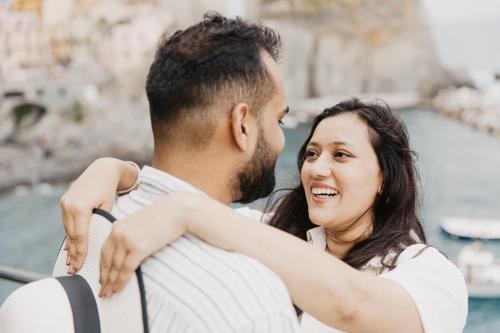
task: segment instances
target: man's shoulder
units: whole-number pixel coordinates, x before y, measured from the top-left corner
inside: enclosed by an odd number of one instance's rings
[[[140,209],[147,207],[152,202],[141,197],[137,195],[135,191],[132,191],[128,193],[120,196],[116,196],[110,213],[117,219],[119,219],[131,214]]]
[[[255,209],[248,207],[238,207],[240,208],[235,208],[235,211],[242,215],[252,219],[258,222],[262,222],[267,223],[273,214],[269,213],[265,213],[257,209]]]
[[[288,318],[288,324],[292,326],[297,322],[289,293],[280,277],[258,261],[241,253],[227,251],[213,246],[193,235],[187,234],[156,252],[141,264],[146,291],[149,295],[148,308],[153,300],[163,308],[166,315],[172,311],[178,315],[182,314],[188,322],[207,331],[207,324],[214,331],[221,331],[220,327],[239,327],[246,326],[250,327],[257,322],[278,321],[278,317]],[[117,197],[111,213],[119,219],[149,205],[142,196],[134,197],[133,192],[127,195]],[[263,214],[259,211],[248,208],[237,209],[242,214],[254,219],[260,220]]]
[[[186,234],[171,244],[163,248],[144,261],[141,266],[145,279],[145,286],[151,293],[169,308],[175,308],[177,312],[187,308],[188,316],[193,315],[200,320],[204,321],[204,325],[223,327],[227,326],[232,328],[246,326],[250,327],[258,321],[276,321],[276,315],[289,319],[289,324],[293,323],[295,314],[289,294],[282,280],[273,272],[256,260],[239,253],[227,251],[217,248],[190,234]]]
[[[222,249],[216,247],[191,234],[185,234],[177,240],[153,254],[152,260],[159,264],[170,267],[177,272],[196,272],[200,277],[204,277],[208,280],[212,279],[215,284],[223,288],[230,289],[246,288],[254,290],[256,293],[266,289],[279,290],[288,294],[280,277],[257,260],[243,254]],[[193,284],[204,284],[203,279],[197,279]],[[262,288],[258,287],[262,284]]]

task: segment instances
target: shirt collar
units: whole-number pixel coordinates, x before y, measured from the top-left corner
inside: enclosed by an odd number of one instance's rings
[[[308,230],[306,236],[307,234],[307,241],[313,245],[313,246],[318,248],[322,250],[326,250],[326,234],[324,228],[320,226],[316,227]]]
[[[139,175],[139,185],[137,192],[144,196],[154,199],[175,192],[183,191],[201,194],[205,194],[204,192],[189,183],[161,170],[148,166],[144,166]]]
[[[322,250],[326,250],[326,233],[324,227],[318,226],[307,231],[307,241],[313,245],[313,246]],[[368,261],[360,270],[363,271],[372,272],[376,274],[381,274],[386,268],[382,265],[380,256],[375,256]],[[411,237],[415,239],[419,243],[419,239],[414,230],[411,230],[410,233]],[[391,260],[396,253],[389,253],[386,259]]]

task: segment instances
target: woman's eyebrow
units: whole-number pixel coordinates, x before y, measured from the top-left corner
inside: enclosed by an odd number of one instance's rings
[[[320,144],[313,141],[310,141],[307,146],[307,147],[312,146],[316,148],[320,147],[321,146]]]
[[[350,143],[343,141],[335,141],[329,144],[333,146],[338,146],[342,145],[354,148]]]
[[[354,146],[347,142],[343,141],[335,141],[327,143],[327,146],[335,147],[336,146],[345,146],[349,147],[354,148]],[[308,146],[319,147],[322,145],[314,141],[310,141],[308,144]]]

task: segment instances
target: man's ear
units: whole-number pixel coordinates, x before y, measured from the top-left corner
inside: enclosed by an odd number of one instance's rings
[[[243,151],[248,150],[251,146],[250,137],[253,119],[248,104],[244,103],[238,103],[231,111],[231,132],[235,142],[239,149]]]

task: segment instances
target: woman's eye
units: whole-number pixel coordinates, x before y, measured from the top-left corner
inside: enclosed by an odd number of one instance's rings
[[[279,119],[278,123],[279,123],[280,126],[283,126],[284,124],[283,119]]]
[[[306,158],[313,158],[317,156],[317,152],[313,150],[307,150],[306,153]]]
[[[350,155],[345,152],[341,151],[336,151],[334,157],[337,158],[343,158],[350,157]]]

